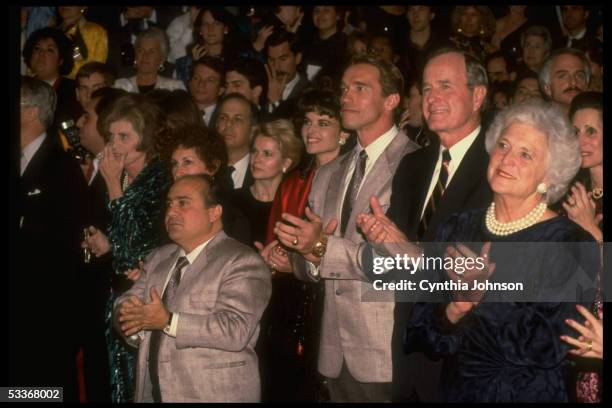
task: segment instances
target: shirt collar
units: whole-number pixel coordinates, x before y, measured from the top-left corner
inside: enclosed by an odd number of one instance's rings
[[[36,138],[26,146],[24,147],[22,151],[23,155],[25,158],[27,163],[30,163],[29,162],[38,150],[47,136],[47,132],[43,132],[41,135]]]
[[[177,259],[183,256],[185,256],[189,262],[191,266],[195,261],[202,251],[214,237],[215,236],[213,236],[195,248],[188,254],[185,253],[184,249],[181,248]]]
[[[365,148],[368,158],[368,164],[373,164],[384,151],[398,133],[398,129],[394,124],[389,130],[384,133],[366,147]],[[364,149],[358,141],[358,152]]]
[[[459,164],[478,135],[482,127],[479,124],[472,132],[448,149],[451,157],[451,161],[455,167]],[[440,144],[440,155],[445,148]]]
[[[572,39],[577,39],[575,40],[581,39],[585,36],[587,29],[586,31],[586,26],[582,31],[577,34],[578,35],[572,36],[570,33],[569,38]]]
[[[286,100],[289,96],[299,81],[300,80],[300,76],[299,72],[297,72],[294,78],[285,85],[285,88],[283,92],[283,100]]]

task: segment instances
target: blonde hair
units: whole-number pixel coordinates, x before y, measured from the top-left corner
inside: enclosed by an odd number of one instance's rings
[[[291,164],[286,171],[288,172],[293,169],[299,164],[303,148],[303,143],[301,139],[297,137],[293,124],[288,120],[282,119],[275,120],[263,123],[257,126],[254,134],[253,141],[259,136],[263,136],[271,138],[277,142],[281,155],[282,159],[291,159]]]

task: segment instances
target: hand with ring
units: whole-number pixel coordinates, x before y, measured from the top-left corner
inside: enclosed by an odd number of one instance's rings
[[[569,350],[569,353],[579,356],[591,358],[603,359],[603,321],[597,318],[587,309],[580,305],[576,305],[578,312],[586,318],[584,325],[580,324],[572,319],[567,319],[565,323],[580,333],[578,338],[567,336],[561,336],[561,340],[577,348]]]

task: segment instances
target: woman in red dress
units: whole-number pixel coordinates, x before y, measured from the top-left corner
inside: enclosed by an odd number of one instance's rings
[[[267,245],[255,243],[273,272],[273,293],[267,313],[267,321],[260,336],[274,354],[274,362],[268,361],[269,366],[262,377],[264,401],[315,401],[324,399],[323,385],[316,368],[318,349],[320,318],[322,307],[322,287],[317,284],[298,281],[293,275],[286,248],[275,239],[274,226],[284,212],[300,217],[304,216],[311,185],[317,169],[337,158],[349,135],[341,127],[339,97],[329,89],[312,89],[304,92],[299,102],[299,117],[302,122],[301,133],[308,155],[306,166],[291,173],[283,181],[276,195],[268,221]]]

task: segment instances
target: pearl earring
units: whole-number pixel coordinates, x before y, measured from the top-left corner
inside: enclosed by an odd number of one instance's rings
[[[286,168],[283,167],[282,169],[282,173],[285,174],[286,172]]]
[[[545,183],[539,183],[537,187],[537,192],[541,194],[546,194],[547,190],[547,187]]]
[[[342,138],[339,138],[338,143],[340,146],[344,146],[346,143],[346,139]]]

